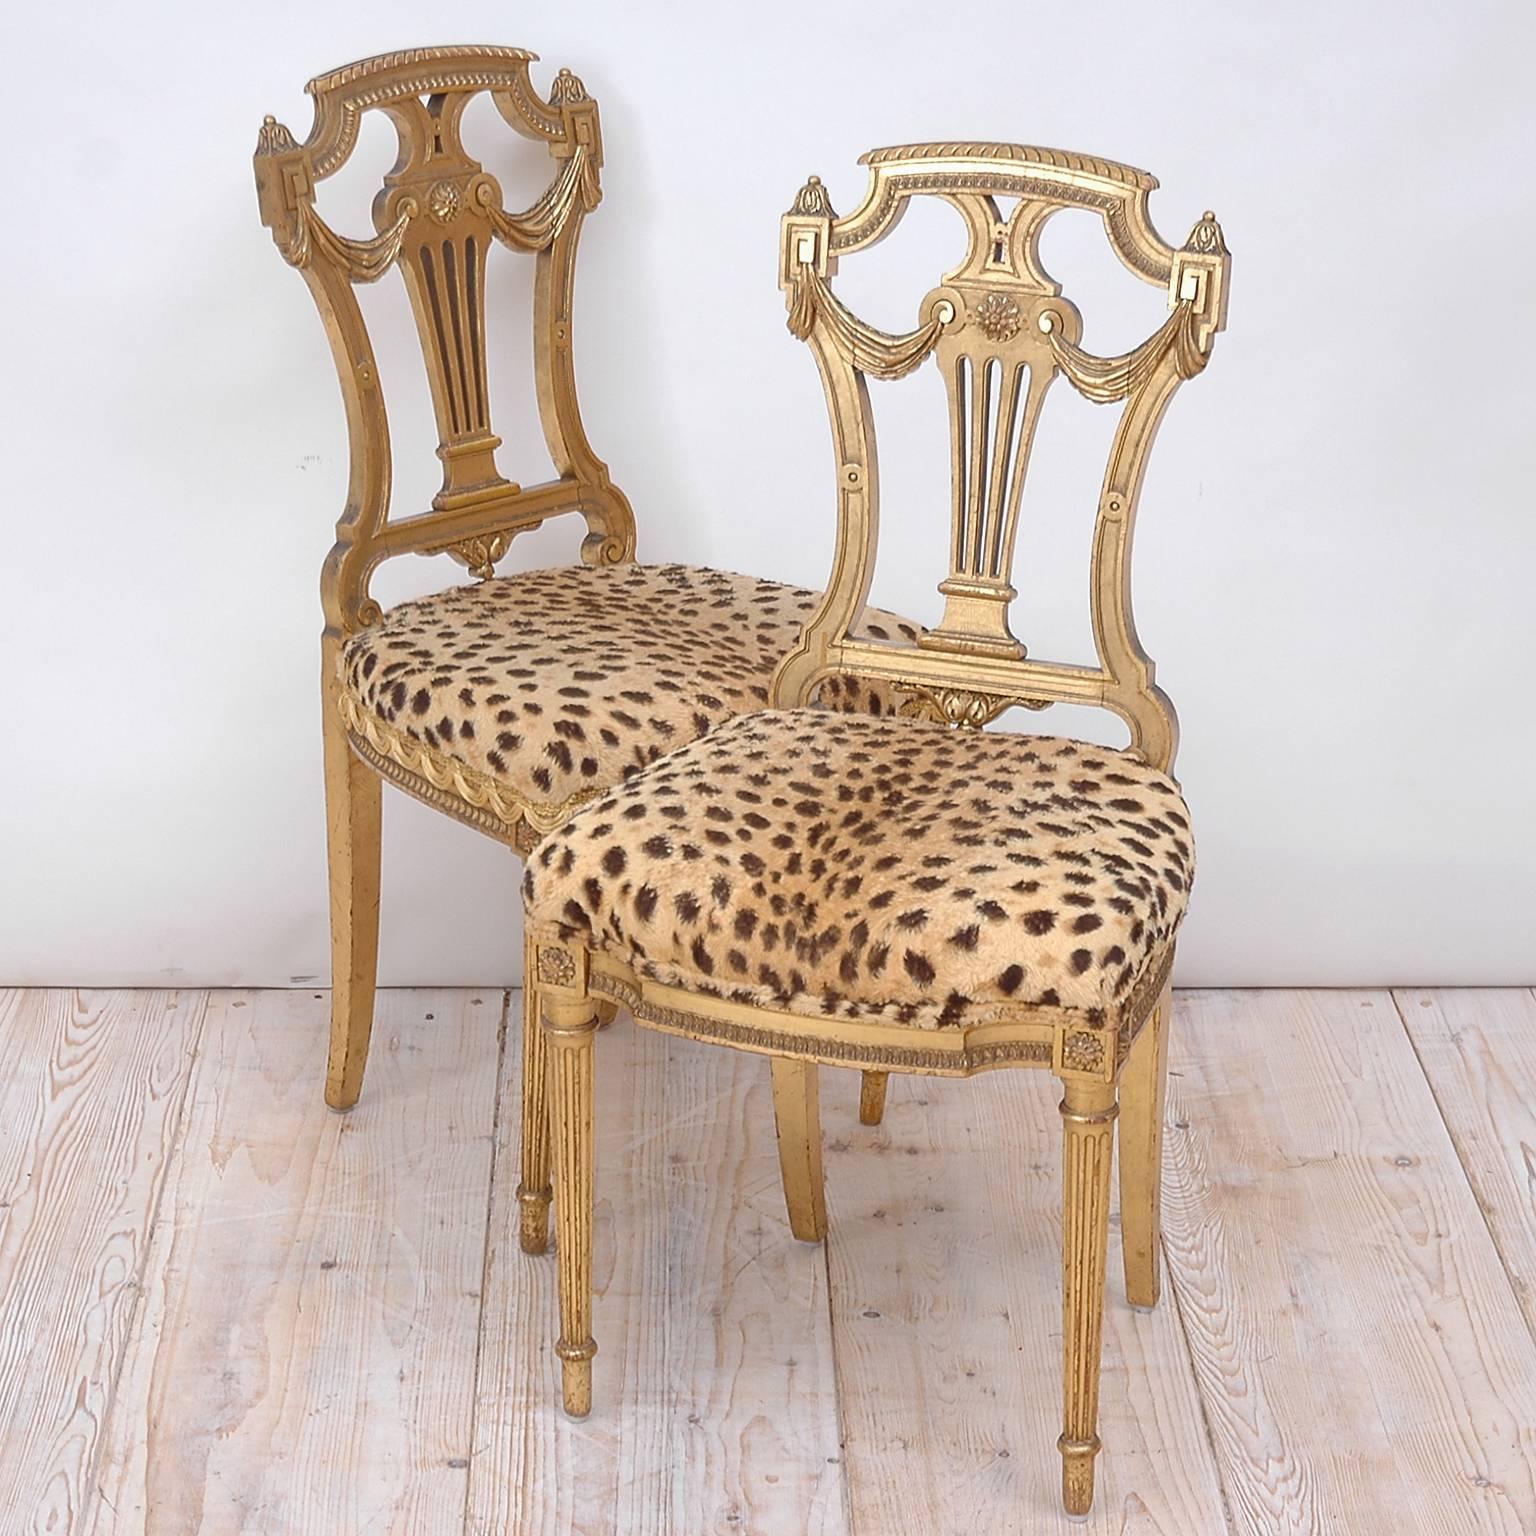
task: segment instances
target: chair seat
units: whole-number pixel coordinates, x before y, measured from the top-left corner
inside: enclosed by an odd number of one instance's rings
[[[1029,1008],[1070,1008],[1111,1023],[1166,961],[1187,902],[1195,862],[1187,808],[1173,780],[1124,753],[1064,738],[967,730],[907,717],[874,718],[805,709],[740,717],[629,780],[543,842],[528,863],[524,890],[529,916],[620,958],[642,977],[693,991],[806,1015],[875,1019],[934,1029],[1018,1016]]]
[[[532,571],[451,589],[393,608],[376,624],[349,638],[341,660],[343,689],[374,732],[389,732],[497,783],[519,803],[553,812],[597,795],[668,751],[690,742],[724,720],[765,706],[774,669],[794,643],[819,594],[743,575],[687,566],[627,564],[600,568],[574,566]],[[820,700],[829,707],[887,712],[894,706],[888,694],[842,677],[824,683]],[[916,638],[915,626],[870,609],[864,625],[875,636]]]

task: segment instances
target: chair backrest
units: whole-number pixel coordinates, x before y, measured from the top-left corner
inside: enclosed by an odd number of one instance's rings
[[[1071,153],[1016,145],[943,143],[876,150],[860,160],[872,170],[867,196],[857,211],[839,219],[818,179],[811,177],[782,221],[780,282],[788,300],[790,331],[810,344],[820,368],[830,409],[840,488],[836,558],[826,596],[777,674],[773,699],[783,706],[805,701],[820,677],[837,670],[888,680],[912,692],[915,713],[981,727],[1013,704],[1039,709],[1055,702],[1101,705],[1118,713],[1131,729],[1131,750],[1156,767],[1171,770],[1177,743],[1177,719],[1138,640],[1132,615],[1130,571],[1134,518],[1148,454],[1165,408],[1180,383],[1205,368],[1215,333],[1224,328],[1230,261],[1218,222],[1207,212],[1179,250],[1161,240],[1147,215],[1155,178],[1131,167]],[[1125,402],[1102,482],[1092,549],[1090,598],[1097,668],[1031,660],[1009,628],[1012,558],[1024,481],[1046,391],[1059,372],[1092,402]],[[953,493],[950,549],[942,621],[914,645],[849,636],[869,596],[878,536],[878,463],[866,378],[900,378],[932,354],[948,395]],[[877,331],[850,312],[828,287],[840,259],[890,234],[913,196],[937,196],[960,211],[970,232],[966,258],[921,300],[918,329],[900,336]],[[1042,266],[1038,241],[1047,219],[1067,207],[1097,212],[1116,255],[1135,276],[1167,289],[1171,315],[1147,341],[1122,357],[1099,357],[1081,350],[1082,315]],[[1005,218],[998,197],[1019,199]]]
[[[376,565],[396,553],[447,553],[486,578],[516,533],[560,512],[580,511],[589,529],[581,554],[591,564],[632,559],[635,533],[629,504],[589,445],[579,417],[572,358],[572,292],[577,242],[584,216],[600,199],[601,140],[597,108],[577,77],[562,68],[546,102],[529,82],[530,52],[510,47],[462,46],[409,50],[364,60],[311,80],[314,122],[303,145],[270,115],[261,128],[254,163],[261,215],[283,257],[304,275],[322,314],[340,377],[351,443],[350,494],[321,583],[328,625],[344,634],[379,617],[367,586]],[[391,470],[390,434],[374,354],[353,285],[377,281],[393,266],[401,268],[414,312],[436,415],[443,483],[429,510],[389,521]],[[494,241],[536,256],[533,331],[537,405],[558,479],[524,488],[499,473],[488,402],[485,309],[487,256]],[[497,182],[464,148],[459,129],[466,104],[487,90],[504,120],[521,135],[545,143],[558,168],[550,187],[523,213],[508,213]],[[372,206],[374,236],[356,240],[332,230],[316,212],[316,185],[345,166],[357,142],[361,115],[377,108],[398,132],[399,154]]]

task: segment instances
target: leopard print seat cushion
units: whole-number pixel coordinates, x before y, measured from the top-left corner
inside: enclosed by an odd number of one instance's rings
[[[532,571],[451,589],[393,608],[377,623],[348,639],[341,660],[343,685],[363,714],[497,781],[527,805],[555,808],[600,793],[663,754],[698,737],[727,718],[764,707],[776,665],[794,644],[819,595],[803,589],[722,571],[678,565],[629,564],[600,568],[573,566]],[[833,708],[887,712],[893,707],[888,693],[836,677],[822,686],[821,702]],[[916,639],[917,628],[891,615],[869,610],[863,628],[877,637]]]
[[[1097,1023],[1112,1020],[1165,961],[1186,906],[1195,863],[1187,808],[1172,780],[1123,753],[1067,739],[957,729],[927,721],[794,710],[741,717],[665,759],[586,808],[540,845],[528,862],[523,893],[529,918],[621,958],[644,978],[797,1014],[874,1019],[932,1029],[1018,1015],[1020,1004],[1085,1010]]]

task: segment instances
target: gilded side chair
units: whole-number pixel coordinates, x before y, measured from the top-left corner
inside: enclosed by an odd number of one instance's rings
[[[526,856],[544,835],[641,766],[728,718],[767,703],[774,668],[792,644],[818,595],[773,582],[695,567],[636,564],[634,516],[582,429],[573,368],[573,283],[579,233],[599,199],[603,146],[597,105],[574,74],[561,68],[546,99],[530,82],[531,52],[504,46],[418,48],[365,59],[309,81],[314,121],[303,144],[270,115],[260,129],[254,164],[261,217],[285,260],[306,279],[327,331],[340,381],[350,441],[350,490],[322,576],[321,680],[331,899],[333,991],[326,1102],[338,1111],[352,1108],[360,1095],[374,1010],[380,895],[381,784],[384,780]],[[391,517],[391,435],[373,346],[354,290],[397,267],[405,281],[431,386],[443,480],[428,509]],[[526,487],[502,475],[489,407],[486,266],[496,244],[535,258],[532,328],[536,406],[556,478]],[[520,1239],[530,1253],[546,1247],[550,1193],[546,1078],[532,975],[526,976]],[[465,148],[460,127],[467,104],[487,92],[506,126],[547,149],[555,169],[546,191],[524,212],[508,211],[498,182]],[[383,112],[397,133],[399,154],[372,205],[373,233],[359,239],[334,231],[317,210],[318,186],[348,163],[365,112]],[[368,590],[379,563],[400,554],[449,554],[475,581],[383,612]],[[497,577],[494,569],[517,534],[567,512],[585,520],[580,564]],[[891,695],[840,678],[820,692],[824,706],[879,711]],[[888,615],[869,615],[871,634],[916,633]]]
[[[1148,217],[1149,174],[1089,156],[1004,144],[921,144],[873,152],[863,205],[840,218],[813,177],[782,221],[781,280],[792,330],[815,354],[830,408],[838,491],[837,557],[829,590],[775,676],[776,710],[738,719],[660,762],[576,816],[530,859],[524,885],[551,1048],[564,1404],[581,1415],[591,1404],[592,1036],[597,1008],[618,999],[645,1025],[768,1055],[790,1227],[803,1240],[825,1235],[817,1082],[819,1064],[958,1077],[1005,1066],[1049,1070],[1060,1080],[1064,1151],[1064,1506],[1078,1516],[1092,1504],[1112,1149],[1118,1120],[1126,1291],[1134,1305],[1159,1300],[1161,1129],[1175,939],[1195,862],[1187,809],[1172,775],[1177,722],[1132,623],[1131,538],[1147,458],[1164,411],[1181,383],[1204,370],[1225,317],[1230,262],[1217,221],[1207,212],[1178,249],[1161,240]],[[1095,514],[1089,589],[1097,665],[1034,660],[1010,630],[1010,569],[1027,467],[1047,391],[1059,374],[1091,401],[1121,405]],[[914,639],[871,640],[852,631],[868,597],[878,540],[878,464],[866,380],[902,377],[932,357],[949,400],[953,502],[942,622]],[[844,307],[830,286],[839,261],[881,240],[916,196],[938,197],[958,210],[970,235],[965,258],[920,301],[917,328],[902,336],[877,332]],[[1062,209],[1091,210],[1128,271],[1167,293],[1169,317],[1142,345],[1119,357],[1084,350],[1080,312],[1041,263],[1041,229]],[[1106,706],[1126,722],[1130,745],[1116,751],[1071,739],[982,729],[1011,705],[1040,710],[1056,703]],[[908,700],[898,718],[834,716],[801,708],[821,679],[842,670],[898,688]]]

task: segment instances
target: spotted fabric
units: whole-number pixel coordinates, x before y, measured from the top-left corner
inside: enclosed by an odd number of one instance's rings
[[[1195,863],[1187,808],[1172,780],[1123,753],[1067,739],[964,730],[926,721],[797,710],[748,715],[721,727],[589,805],[541,844],[528,863],[523,890],[529,917],[622,958],[642,976],[697,992],[801,1014],[876,1019],[931,1029],[980,1022],[1026,1005],[1082,1009],[1102,1024],[1165,960],[1186,907]]]
[[[629,564],[602,568],[575,566],[532,571],[455,588],[392,608],[379,623],[353,636],[342,651],[342,682],[361,709],[406,735],[492,777],[532,805],[560,805],[585,792],[598,793],[731,717],[764,707],[775,668],[794,644],[819,595],[807,590],[726,572],[686,566]],[[819,700],[832,708],[887,713],[895,707],[888,692],[841,677],[823,683]],[[878,638],[916,638],[917,628],[889,614],[869,609],[862,630]]]

